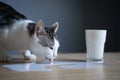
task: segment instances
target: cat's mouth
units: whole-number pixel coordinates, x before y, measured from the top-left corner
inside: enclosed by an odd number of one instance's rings
[[[54,58],[49,58],[45,56],[45,59],[48,59],[51,64],[55,63],[54,62]]]

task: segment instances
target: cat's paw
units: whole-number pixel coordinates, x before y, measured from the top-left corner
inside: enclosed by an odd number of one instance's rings
[[[10,57],[5,55],[6,56],[0,56],[0,62],[7,62],[11,61],[11,58]]]
[[[23,56],[24,56],[26,60],[36,60],[36,58],[37,58],[35,54],[31,54],[29,50],[27,50],[27,52],[26,50],[24,54],[23,52]]]

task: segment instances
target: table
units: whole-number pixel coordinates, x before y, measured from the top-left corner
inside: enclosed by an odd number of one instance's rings
[[[120,54],[119,52],[115,52],[113,53],[105,53],[104,58],[104,63],[101,67],[89,68],[73,69],[62,69],[54,68],[54,70],[52,71],[43,72],[41,71],[36,71],[20,72],[14,71],[7,69],[1,66],[4,64],[9,64],[14,63],[16,62],[6,62],[6,63],[4,62],[0,63],[0,80],[120,80]],[[80,62],[78,61],[85,62],[86,60],[86,54],[84,53],[61,53],[57,56],[59,57],[55,60],[61,61],[59,60],[64,61],[69,61]],[[24,60],[23,61],[24,63]]]

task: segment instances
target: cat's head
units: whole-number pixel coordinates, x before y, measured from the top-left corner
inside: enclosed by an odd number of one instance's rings
[[[30,34],[32,38],[31,47],[30,45],[31,51],[39,56],[40,55],[41,56],[43,56],[48,59],[54,58],[52,59],[56,58],[59,46],[59,40],[58,42],[56,33],[58,29],[59,25],[59,23],[57,22],[52,25],[49,27],[44,27],[44,25],[42,21],[41,20],[37,22],[35,27],[35,31],[31,31],[31,34]],[[32,34],[34,35],[31,35]]]

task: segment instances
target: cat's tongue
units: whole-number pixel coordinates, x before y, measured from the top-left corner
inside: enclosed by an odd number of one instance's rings
[[[54,59],[52,58],[49,59],[51,65],[52,64],[54,63]]]

